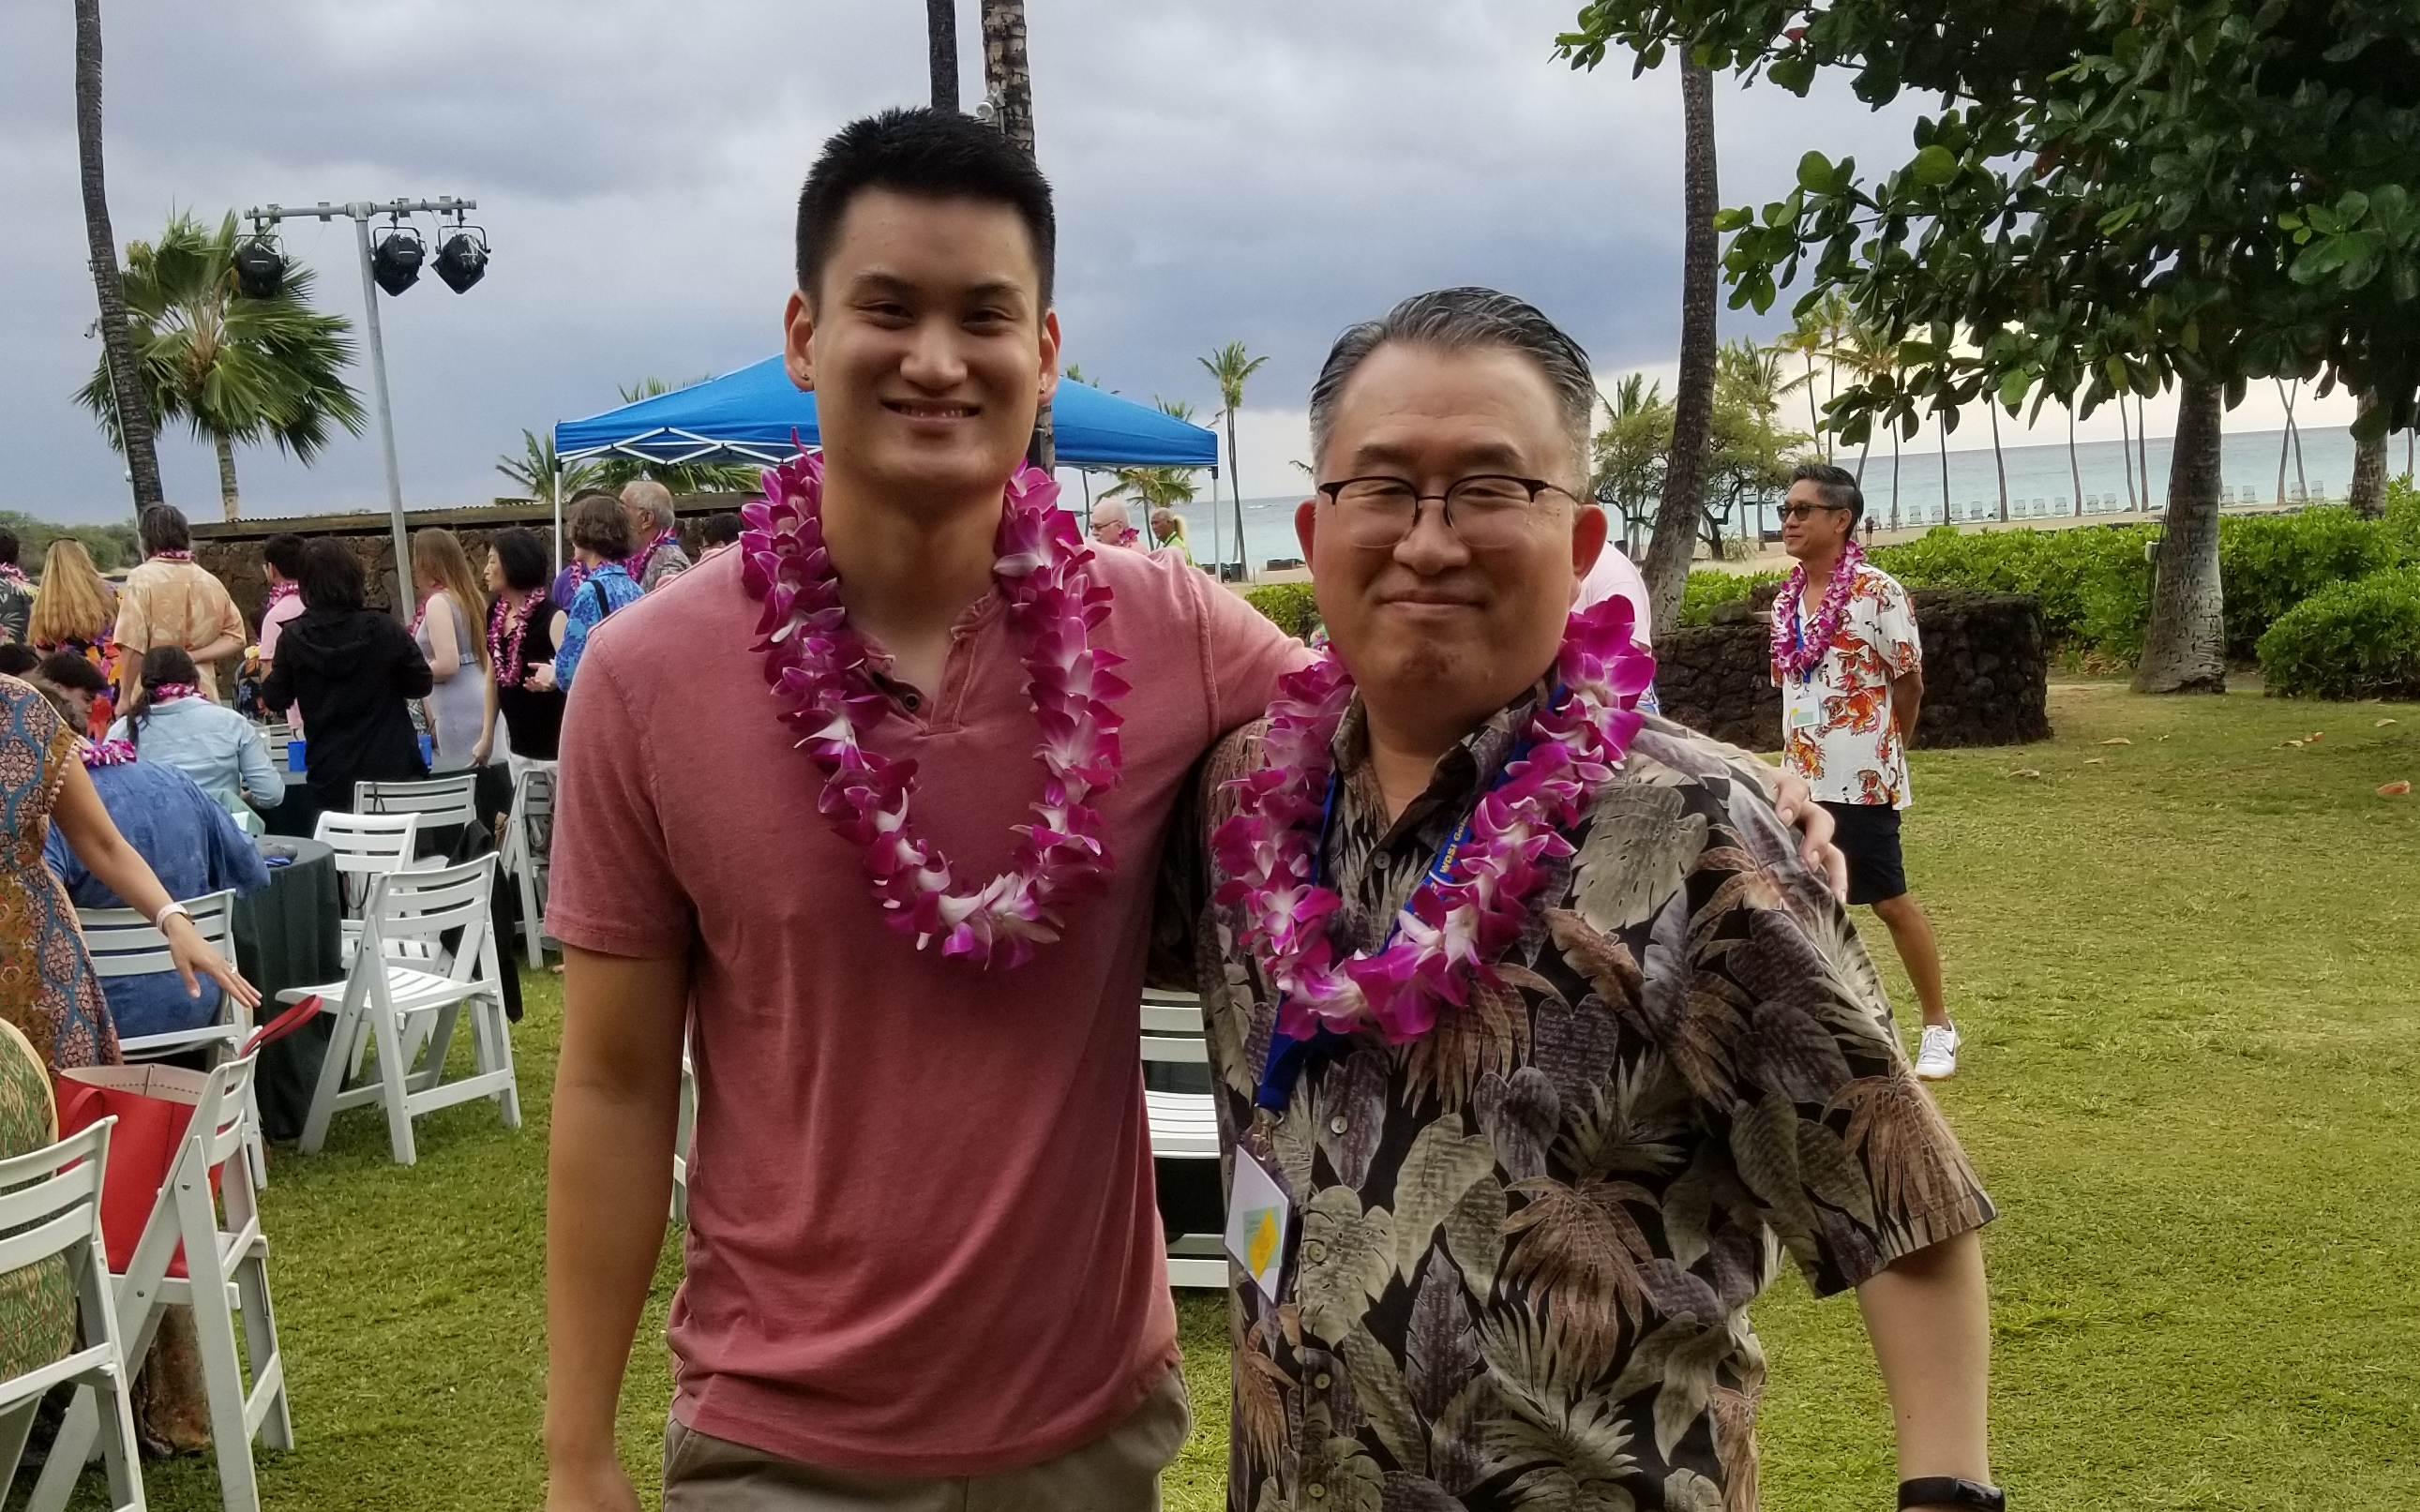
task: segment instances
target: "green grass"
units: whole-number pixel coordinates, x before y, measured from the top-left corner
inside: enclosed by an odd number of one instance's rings
[[[2133,697],[2110,685],[2055,689],[2055,741],[2016,749],[1917,753],[1908,870],[1939,931],[1966,1058],[1940,1096],[2005,1213],[1986,1236],[1994,1308],[1993,1466],[2027,1509],[2324,1509],[2420,1506],[2420,1260],[2411,1229],[2419,1202],[2420,799],[2375,796],[2380,783],[2420,776],[2420,707]],[[323,1157],[279,1159],[265,1207],[300,1448],[260,1458],[267,1507],[534,1508],[541,1496],[543,1139],[560,1005],[545,978],[516,1039],[529,1126],[507,1134],[483,1104],[425,1119],[418,1168],[393,1167],[375,1115],[348,1116]],[[1852,1301],[1816,1303],[1787,1278],[1756,1312],[1773,1364],[1761,1435],[1768,1507],[1820,1512],[1887,1506],[1892,1475],[1888,1414]],[[1224,1304],[1194,1293],[1180,1310],[1200,1427],[1166,1483],[1171,1508],[1221,1505],[1226,1381]],[[679,1263],[670,1247],[623,1410],[625,1455],[650,1480],[670,1384],[659,1323]],[[208,1457],[146,1469],[155,1507],[216,1507]],[[1869,929],[1902,1005],[1911,1001],[1880,930]]]

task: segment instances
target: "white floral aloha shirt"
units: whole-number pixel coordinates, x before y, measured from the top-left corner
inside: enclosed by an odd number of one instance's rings
[[[1808,782],[1818,802],[1908,807],[1912,800],[1902,742],[1892,705],[1891,679],[1921,671],[1921,649],[1910,595],[1900,582],[1868,563],[1860,563],[1841,622],[1823,660],[1804,679],[1774,671],[1783,694],[1784,764]],[[1811,582],[1806,596],[1813,602],[1795,608],[1801,634],[1822,607],[1822,593]],[[1786,593],[1775,605],[1776,614],[1793,612]]]
[[[1391,1048],[1368,1036],[1295,1074],[1281,1116],[1254,1105],[1275,1014],[1258,967],[1235,944],[1233,911],[1213,905],[1194,917],[1208,1041],[1225,1152],[1260,1159],[1291,1195],[1297,1216],[1276,1304],[1233,1265],[1230,1512],[1511,1512],[1548,1508],[1751,1512],[1758,1503],[1754,1420],[1765,1367],[1746,1310],[1788,1253],[1822,1294],[1856,1285],[1901,1256],[1984,1224],[1994,1209],[1904,1057],[1880,983],[1839,903],[1801,865],[1745,756],[1653,718],[1577,826],[1498,978],[1417,1042]],[[1527,698],[1450,751],[1428,791],[1391,824],[1371,774],[1357,703],[1336,737],[1342,783],[1326,860],[1345,903],[1337,926],[1357,949],[1373,948],[1437,851],[1507,759],[1529,711]],[[1231,735],[1208,763],[1198,842],[1233,808],[1217,784],[1243,770],[1264,725]]]

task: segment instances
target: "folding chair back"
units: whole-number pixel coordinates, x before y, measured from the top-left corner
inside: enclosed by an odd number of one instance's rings
[[[476,772],[466,772],[421,780],[396,782],[355,782],[355,812],[366,814],[413,814],[419,816],[423,830],[442,826],[477,824]]]
[[[544,963],[543,910],[549,889],[556,772],[553,763],[532,763],[521,771],[517,780],[504,841],[501,861],[505,874],[518,888],[521,915],[524,962],[534,969]]]
[[[448,976],[465,981],[483,976],[490,984],[498,979],[489,930],[495,856],[488,854],[460,865],[426,871],[391,872],[376,880],[364,922],[364,941],[375,940],[384,955],[448,959],[442,951],[442,936],[458,930],[463,932],[451,949]],[[426,942],[424,950],[399,950],[406,942]]]
[[[1201,999],[1195,995],[1146,989],[1140,1007],[1148,1131],[1154,1160],[1161,1165],[1159,1185],[1164,1223],[1169,1232],[1168,1272],[1173,1287],[1220,1288],[1228,1284],[1228,1272],[1223,1244],[1223,1216],[1211,1220],[1218,1208],[1218,1138],[1215,1101],[1210,1082]]]
[[[97,976],[104,980],[156,974],[176,969],[166,939],[141,914],[130,909],[81,909],[77,910]],[[232,911],[235,894],[229,889],[185,901],[194,924],[200,935],[225,959],[233,960]]]
[[[192,1308],[225,1508],[229,1512],[257,1512],[258,1499],[251,1446],[256,1436],[277,1450],[292,1447],[290,1417],[266,1269],[267,1245],[245,1153],[256,1057],[247,1056],[213,1067],[203,1083],[179,1146],[115,1293],[116,1329],[132,1361],[147,1353],[167,1305]],[[93,1427],[89,1398],[80,1394],[60,1431],[52,1463],[80,1464]],[[64,1495],[47,1466],[31,1505],[38,1512],[57,1505],[45,1493]],[[244,1340],[240,1353],[235,1330],[235,1314],[242,1316]]]
[[[96,1433],[100,1437],[113,1512],[144,1506],[131,1400],[131,1372],[119,1335],[100,1220],[100,1199],[114,1119],[105,1119],[44,1149],[0,1161],[0,1277],[38,1266],[64,1266],[78,1298],[75,1347],[65,1357],[0,1382],[0,1500],[9,1491],[39,1405],[54,1387],[69,1381],[90,1388],[105,1402],[105,1412],[86,1418],[86,1429],[73,1460],[78,1472]]]
[[[279,720],[261,724],[256,727],[256,733],[272,756],[283,756],[282,747],[295,736],[293,728],[289,721]]]
[[[324,811],[318,816],[313,837],[334,848],[345,912],[357,920],[365,909],[375,878],[410,868],[422,818],[415,813],[385,814]]]

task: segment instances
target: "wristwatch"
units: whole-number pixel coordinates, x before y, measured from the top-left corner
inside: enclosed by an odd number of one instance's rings
[[[1899,1487],[1898,1504],[1901,1509],[1941,1505],[1974,1509],[1978,1512],[2006,1512],[2006,1495],[2000,1488],[1950,1475],[1905,1479]]]

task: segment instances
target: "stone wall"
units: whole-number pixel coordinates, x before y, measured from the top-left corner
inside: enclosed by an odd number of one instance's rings
[[[1922,588],[1911,590],[1924,652],[1924,697],[1915,746],[1943,748],[2018,744],[2047,738],[2048,638],[2038,602],[2030,595]],[[1768,584],[1748,600],[1719,606],[1708,626],[1672,629],[1656,635],[1657,692],[1668,717],[1756,751],[1779,748],[1782,702],[1770,674],[1770,605],[1776,590]]]
[[[310,539],[325,536],[342,541],[362,560],[367,581],[367,602],[372,609],[390,609],[396,600],[391,522],[386,515],[360,514],[194,524],[195,562],[223,580],[251,626],[256,627],[267,599],[267,583],[260,548],[270,536],[289,532]],[[500,530],[514,527],[536,529],[543,537],[552,527],[550,508],[524,504],[502,504],[489,507],[407,513],[407,528],[443,527],[459,537],[475,569],[484,567],[487,540]],[[736,511],[754,495],[683,495],[674,501],[684,547],[693,558],[701,552],[703,522],[711,515]],[[567,541],[563,548],[564,560],[570,560]]]

